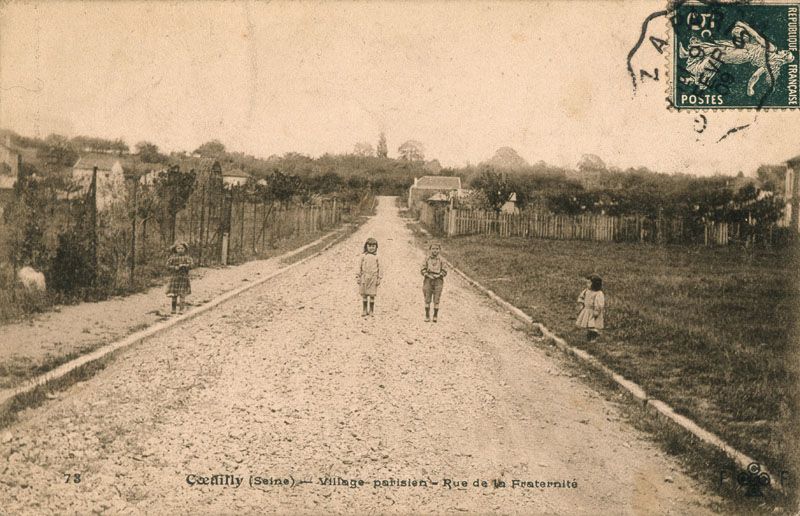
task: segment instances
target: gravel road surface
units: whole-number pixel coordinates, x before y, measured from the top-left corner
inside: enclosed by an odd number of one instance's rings
[[[390,198],[381,198],[377,215],[350,238],[316,258],[171,331],[126,350],[93,378],[75,385],[39,407],[21,412],[19,421],[0,433],[0,512],[10,514],[72,513],[329,513],[486,512],[568,514],[708,514],[714,500],[640,432],[626,424],[617,408],[568,371],[514,319],[452,274],[446,278],[439,323],[425,323],[419,269],[423,257]],[[385,278],[378,291],[375,316],[363,318],[354,275],[366,237],[376,237]],[[322,485],[327,477],[348,485]]]

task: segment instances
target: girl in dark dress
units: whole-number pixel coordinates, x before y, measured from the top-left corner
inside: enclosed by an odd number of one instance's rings
[[[177,307],[181,314],[184,309],[185,297],[191,293],[191,287],[189,279],[189,271],[193,265],[193,261],[191,257],[187,255],[187,245],[182,242],[176,242],[170,249],[171,255],[167,262],[167,266],[172,275],[167,288],[167,296],[171,298],[171,314],[175,314]]]

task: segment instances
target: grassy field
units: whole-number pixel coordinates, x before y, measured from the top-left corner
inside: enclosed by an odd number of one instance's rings
[[[798,345],[798,259],[787,251],[749,254],[735,248],[661,247],[646,245],[473,236],[444,239],[444,254],[455,265],[580,348],[585,349],[617,371],[641,385],[651,397],[659,398],[771,468],[792,470],[797,457]],[[585,275],[595,272],[603,276],[607,299],[606,330],[598,342],[586,343],[583,331],[574,326],[576,299],[583,286]]]

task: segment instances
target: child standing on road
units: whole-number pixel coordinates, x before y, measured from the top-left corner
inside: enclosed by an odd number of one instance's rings
[[[600,276],[593,274],[586,277],[587,283],[587,287],[582,291],[577,300],[580,310],[576,322],[576,326],[587,329],[587,341],[593,341],[599,336],[600,332],[604,327],[604,312],[605,298],[602,288],[602,280]]]
[[[429,247],[429,254],[422,265],[421,272],[424,277],[423,287],[423,291],[425,302],[425,322],[430,322],[430,305],[432,300],[434,305],[433,322],[437,322],[439,309],[439,304],[443,287],[444,278],[447,273],[443,261],[439,255],[441,250],[441,244],[434,242]]]
[[[376,239],[372,238],[368,238],[364,246],[364,250],[360,262],[359,271],[357,275],[357,280],[363,304],[362,317],[374,314],[375,297],[382,278],[382,273],[377,255],[378,243]]]
[[[187,255],[188,247],[184,242],[176,242],[170,249],[171,255],[167,262],[167,266],[172,274],[167,290],[167,296],[171,298],[171,314],[175,314],[177,305],[179,304],[179,313],[182,313],[184,309],[185,297],[191,293],[191,287],[189,279],[189,271],[193,265],[193,261],[191,257]]]

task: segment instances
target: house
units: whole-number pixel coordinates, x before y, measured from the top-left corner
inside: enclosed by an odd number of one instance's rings
[[[519,213],[519,210],[517,206],[517,194],[513,191],[510,196],[508,201],[503,204],[500,209],[501,213],[507,213],[512,214]]]
[[[247,173],[240,169],[233,169],[222,174],[223,184],[226,188],[245,185],[251,176]]]
[[[783,223],[788,226],[796,230],[800,230],[800,155],[786,161],[787,168],[785,178],[785,192],[784,196],[786,204],[785,206]]]
[[[461,189],[461,181],[460,177],[454,176],[422,176],[424,177],[414,179],[414,184],[409,188],[408,203],[409,209],[414,210],[418,210],[421,203],[438,193],[441,193],[449,197],[453,195]]]
[[[7,135],[4,142],[0,143],[0,216],[2,216],[6,206],[13,201],[14,195],[14,186],[16,182],[21,162],[21,155],[11,145],[10,140],[10,136]]]
[[[166,171],[167,169],[164,165],[159,167],[153,167],[146,171],[142,173],[139,177],[139,184],[144,185],[150,186],[154,185],[157,179],[161,173]]]
[[[17,178],[21,161],[21,154],[12,146],[11,142],[10,135],[6,135],[5,139],[0,144],[0,175],[5,176],[9,176]]]
[[[202,185],[217,181],[222,182],[222,167],[219,161],[213,158],[193,156],[184,156],[170,159],[169,166],[177,165],[182,172],[195,172],[197,185]]]
[[[126,194],[125,183],[125,170],[123,166],[123,158],[117,154],[95,153],[88,153],[81,156],[72,168],[72,180],[81,187],[84,192],[88,190],[92,180],[93,170],[97,168],[97,191],[96,203],[98,211],[105,209],[115,202],[124,200]]]
[[[0,218],[1,219],[7,206],[12,203],[15,196],[14,187],[16,181],[16,177],[12,177],[4,174],[0,174]],[[0,225],[3,222],[0,220]]]

